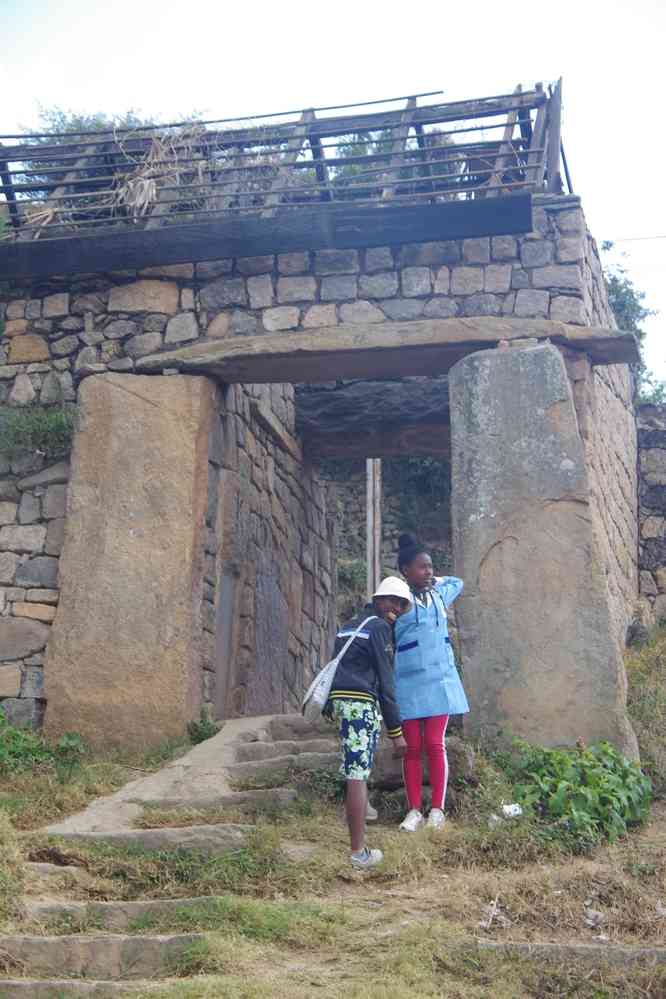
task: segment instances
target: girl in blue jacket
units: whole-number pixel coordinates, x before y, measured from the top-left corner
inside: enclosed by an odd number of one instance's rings
[[[428,758],[432,803],[427,825],[438,830],[444,823],[444,805],[448,774],[445,739],[449,715],[467,713],[469,706],[458,674],[448,633],[446,608],[452,604],[463,588],[463,581],[455,577],[434,577],[432,561],[426,547],[418,543],[412,535],[404,534],[399,537],[398,566],[414,595],[414,602],[409,611],[397,619],[394,626],[396,648],[395,667],[395,688],[407,750],[402,764],[409,810],[400,827],[403,831],[414,832],[425,822],[422,812],[422,754],[424,747]]]

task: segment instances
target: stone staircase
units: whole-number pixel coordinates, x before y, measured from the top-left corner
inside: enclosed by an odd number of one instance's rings
[[[62,839],[139,845],[148,850],[191,849],[217,855],[243,846],[254,828],[253,824],[226,823],[138,829],[135,824],[149,807],[175,810],[234,807],[255,804],[288,805],[297,795],[295,788],[282,785],[298,769],[336,771],[339,765],[339,749],[334,729],[322,720],[312,724],[300,716],[288,715],[228,720],[217,735],[155,773],[128,784],[115,794],[92,802],[84,811],[42,830]],[[158,916],[162,927],[171,913],[215,903],[215,898],[141,900],[134,902],[82,902],[54,897],[54,877],[65,873],[63,868],[43,863],[28,865],[32,878],[39,878],[40,888],[37,897],[25,897],[23,911],[26,933],[0,936],[0,999],[65,999],[70,996],[108,997],[148,992],[165,984],[187,952],[207,939],[205,933],[132,933],[132,927]],[[400,763],[392,758],[390,744],[382,744],[378,756],[375,785],[392,789],[401,783]],[[449,748],[453,776],[469,774],[473,766],[473,752],[458,740],[452,739]],[[55,918],[73,931],[56,937],[34,930],[44,928]],[[304,855],[302,844],[282,844],[283,851],[297,861]],[[72,878],[85,880],[86,874],[79,868],[67,869]]]

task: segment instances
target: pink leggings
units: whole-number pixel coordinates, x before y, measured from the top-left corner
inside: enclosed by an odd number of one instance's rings
[[[421,719],[412,719],[402,722],[402,730],[408,747],[403,762],[403,772],[409,808],[421,810],[422,798],[422,753],[424,746],[428,759],[430,781],[432,792],[432,807],[443,809],[448,777],[448,765],[445,742],[448,715],[440,715]]]

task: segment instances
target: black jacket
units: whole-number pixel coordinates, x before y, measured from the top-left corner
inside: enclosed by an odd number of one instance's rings
[[[402,734],[400,716],[396,700],[394,682],[394,650],[392,628],[386,621],[375,616],[362,630],[353,642],[338,665],[330,695],[330,700],[345,699],[379,701],[388,734],[392,739]],[[341,628],[336,637],[334,655],[338,654],[353,632],[363,620],[375,612],[369,604],[364,610]]]

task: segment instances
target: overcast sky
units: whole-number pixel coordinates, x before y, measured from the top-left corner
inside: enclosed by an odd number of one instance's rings
[[[646,292],[646,304],[661,313],[648,322],[647,361],[654,373],[666,380],[666,194],[664,188],[664,63],[666,56],[666,2],[662,0],[561,0],[556,4],[499,4],[485,0],[455,6],[430,0],[412,5],[341,0],[324,5],[294,0],[272,4],[159,0],[117,0],[104,6],[89,0],[0,0],[2,31],[0,132],[7,134],[35,124],[40,104],[79,111],[117,113],[133,108],[168,121],[196,112],[219,117],[346,103],[441,89],[451,101],[511,91],[519,81],[525,88],[563,76],[563,138],[576,193],[581,195],[588,223],[597,240],[615,240],[635,285]]]

